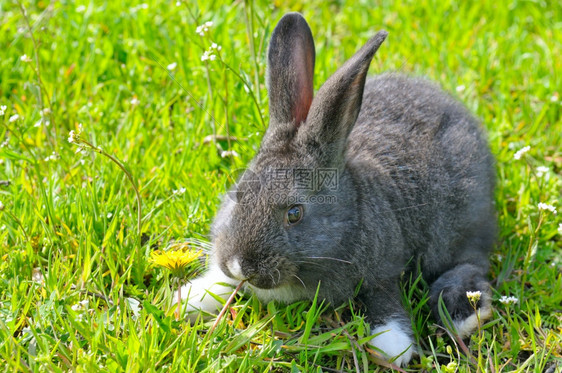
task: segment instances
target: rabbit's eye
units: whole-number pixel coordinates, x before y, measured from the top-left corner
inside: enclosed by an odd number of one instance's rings
[[[303,206],[301,205],[293,205],[287,210],[286,217],[286,223],[289,225],[293,225],[297,223],[302,219],[303,215]]]

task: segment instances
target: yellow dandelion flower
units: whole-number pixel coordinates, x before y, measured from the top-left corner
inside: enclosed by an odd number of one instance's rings
[[[186,266],[198,258],[202,253],[201,251],[183,250],[171,250],[155,251],[151,253],[150,261],[155,265],[166,268],[170,270],[174,276],[181,276]]]

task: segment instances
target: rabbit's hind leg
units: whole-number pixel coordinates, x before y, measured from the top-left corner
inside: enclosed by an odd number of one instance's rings
[[[457,333],[462,338],[468,337],[478,326],[478,323],[487,320],[492,314],[490,285],[485,277],[485,271],[481,268],[473,264],[466,264],[460,264],[444,273],[431,285],[430,296],[430,303],[434,315],[441,324],[446,325],[446,320],[441,320],[439,310],[439,298],[442,297],[445,306],[452,320]]]

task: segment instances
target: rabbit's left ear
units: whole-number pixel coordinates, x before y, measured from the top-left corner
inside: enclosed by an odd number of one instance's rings
[[[325,82],[316,95],[309,111],[306,125],[298,131],[296,138],[298,144],[310,149],[316,146],[324,154],[320,156],[329,159],[339,159],[345,148],[347,138],[353,127],[360,111],[366,77],[372,58],[389,33],[385,31],[380,31],[373,37]]]

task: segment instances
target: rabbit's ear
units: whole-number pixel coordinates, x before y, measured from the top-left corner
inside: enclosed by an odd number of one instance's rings
[[[315,61],[315,54],[314,43],[310,28],[304,18],[298,13],[288,13],[282,17],[273,32],[269,46],[268,59],[268,86],[271,124],[292,123],[295,130],[306,120],[313,97],[313,73]]]
[[[372,58],[388,34],[386,31],[380,31],[366,43],[366,44],[327,80],[319,90],[313,102],[308,115],[307,123],[297,134],[296,140],[300,145],[310,149],[316,147],[323,154],[318,154],[321,158],[331,162],[341,160],[341,155],[345,148],[347,138],[353,127],[360,111],[366,77]]]

